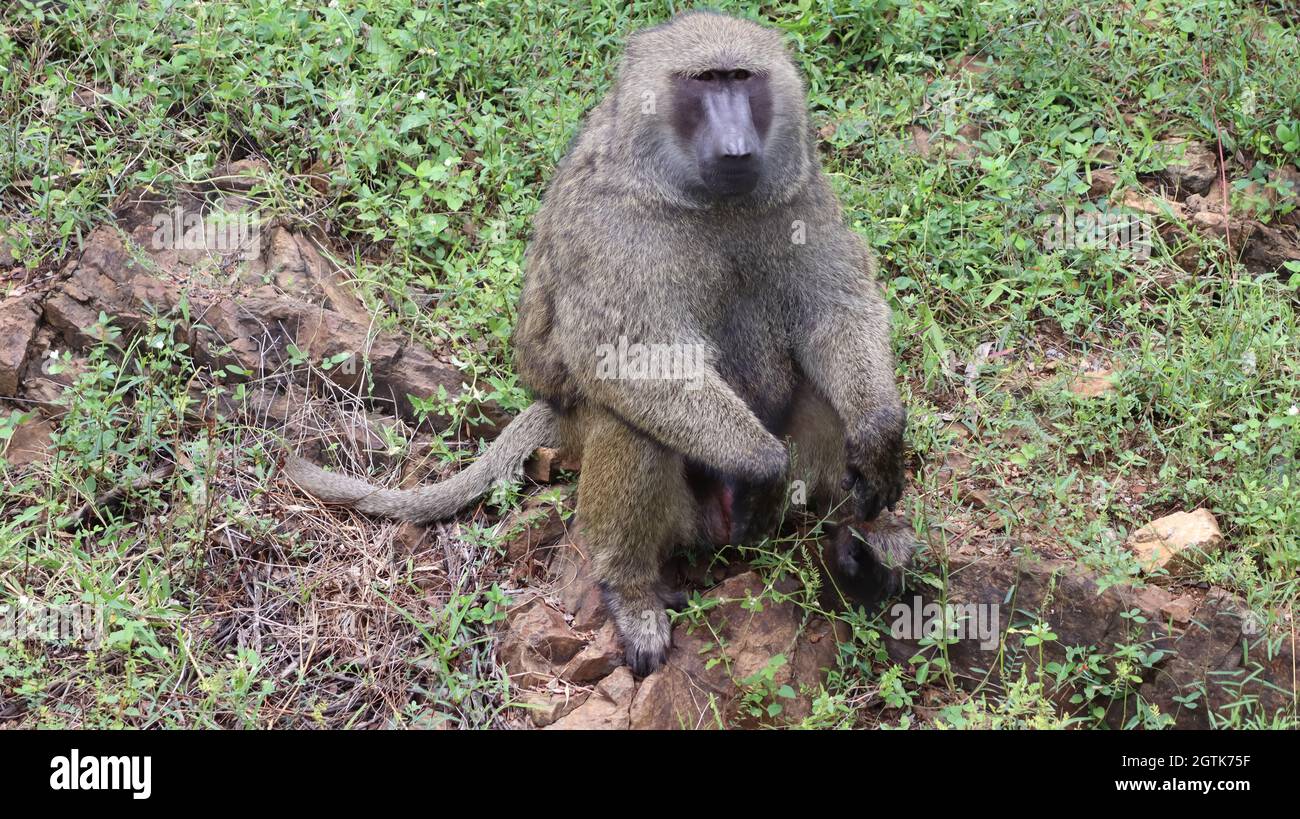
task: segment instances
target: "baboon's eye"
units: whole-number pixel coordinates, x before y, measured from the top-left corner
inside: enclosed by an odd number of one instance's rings
[[[747,79],[751,76],[750,72],[742,69],[732,72],[732,79],[742,81]]]
[[[695,79],[699,81],[708,82],[712,81],[716,79],[716,74],[712,71],[705,71],[695,76]]]

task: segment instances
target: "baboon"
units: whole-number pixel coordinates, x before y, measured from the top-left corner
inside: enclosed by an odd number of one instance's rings
[[[845,524],[829,538],[828,567],[859,598],[892,593],[914,546],[905,528],[880,511],[897,503],[902,492],[905,415],[896,389],[887,307],[875,281],[876,263],[865,243],[844,226],[839,205],[815,154],[802,80],[778,33],[757,23],[696,11],[631,36],[613,89],[592,112],[557,170],[535,219],[513,342],[519,375],[537,398],[472,466],[445,482],[412,490],[382,490],[290,457],[287,473],[313,495],[370,513],[420,521],[449,517],[500,479],[514,475],[536,446],[558,446],[582,457],[576,518],[634,673],[644,676],[664,664],[670,644],[668,609],[681,600],[661,581],[661,567],[674,546],[697,540],[739,544],[768,533],[782,508],[788,479],[798,480],[814,508],[835,510]],[[619,358],[632,349],[666,351],[681,367],[634,367]]]

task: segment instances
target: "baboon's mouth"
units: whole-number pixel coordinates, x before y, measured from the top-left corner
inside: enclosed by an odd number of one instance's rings
[[[737,196],[750,193],[756,188],[759,180],[759,175],[751,169],[743,168],[730,168],[722,167],[713,169],[703,176],[706,185],[714,194],[721,196]]]

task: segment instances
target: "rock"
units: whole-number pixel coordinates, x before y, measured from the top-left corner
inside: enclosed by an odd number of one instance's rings
[[[46,458],[50,447],[53,428],[49,422],[41,418],[31,418],[18,426],[3,449],[3,459],[13,466],[24,466]]]
[[[1162,568],[1172,572],[1192,567],[1205,554],[1219,551],[1223,545],[1223,539],[1216,520],[1208,510],[1200,509],[1190,513],[1178,512],[1152,522],[1131,534],[1127,542],[1128,547],[1137,555],[1145,571],[1149,572]]]
[[[947,656],[958,679],[981,679],[988,673],[994,678],[1017,679],[1022,667],[1032,672],[1039,662],[1038,648],[1026,650],[1022,628],[1039,620],[1050,625],[1058,640],[1043,645],[1043,663],[1064,662],[1067,646],[1094,646],[1103,649],[1144,639],[1156,647],[1169,647],[1176,635],[1165,627],[1156,610],[1157,601],[1128,586],[1114,585],[1102,590],[1097,577],[1068,560],[984,558],[949,555],[947,562],[947,601],[967,615],[957,641],[946,646]],[[917,653],[932,659],[939,649],[920,645],[926,629],[937,623],[939,594],[927,588],[905,592],[899,601],[889,606],[882,617],[891,630],[884,643],[891,658],[906,666]],[[1141,626],[1123,615],[1135,608],[1148,614],[1148,622]],[[1063,692],[1061,703],[1063,707],[1071,692]],[[1168,596],[1158,591],[1159,600]]]
[[[772,722],[797,723],[811,712],[811,697],[823,682],[824,669],[835,666],[838,649],[830,623],[817,617],[805,625],[805,612],[792,602],[775,603],[771,599],[746,609],[746,601],[764,593],[764,584],[755,572],[748,572],[731,577],[706,595],[708,599],[726,601],[706,613],[709,626],[692,629],[681,623],[674,628],[672,649],[667,665],[644,679],[631,708],[631,725],[635,728],[669,729],[710,727],[720,718],[727,727],[746,727]],[[787,577],[781,590],[790,593],[797,582]],[[766,709],[771,704],[781,705],[779,714],[768,717]],[[777,692],[792,693],[788,698]]]
[[[401,548],[396,552],[401,555],[409,555],[414,554],[428,541],[430,529],[427,525],[413,523],[405,520],[399,524],[393,538],[394,544]]]
[[[1243,261],[1252,272],[1272,272],[1282,267],[1289,261],[1300,261],[1300,229],[1293,225],[1287,224],[1267,225],[1254,222],[1254,228],[1246,239],[1243,254]]]
[[[364,305],[345,285],[340,270],[323,256],[310,236],[292,232],[285,228],[277,227],[270,230],[269,236],[264,241],[265,251],[248,264],[240,279],[253,289],[269,284],[274,285],[280,293],[308,303],[318,303],[356,323],[369,323],[372,317]]]
[[[958,75],[962,73],[968,73],[974,75],[981,75],[993,69],[998,63],[991,57],[979,55],[968,55],[965,54],[952,58],[945,62],[949,75]]]
[[[1201,232],[1221,238],[1225,238],[1232,233],[1239,240],[1242,226],[1242,222],[1224,216],[1220,211],[1206,209],[1190,213],[1189,222]]]
[[[945,649],[957,682],[969,688],[987,684],[986,680],[1015,680],[1024,671],[1035,673],[1040,647],[1025,648],[1023,626],[1040,620],[1048,624],[1058,639],[1041,645],[1044,664],[1066,660],[1066,646],[1090,647],[1099,654],[1114,654],[1120,646],[1143,644],[1146,652],[1164,652],[1153,668],[1137,667],[1139,694],[1176,718],[1176,728],[1209,727],[1206,705],[1221,718],[1241,709],[1244,701],[1257,697],[1260,714],[1269,716],[1292,708],[1294,637],[1287,632],[1269,635],[1238,600],[1217,589],[1197,606],[1191,594],[1178,598],[1155,586],[1101,585],[1099,576],[1067,560],[972,558],[948,555],[946,600],[955,605],[977,604],[986,629],[963,633]],[[918,632],[929,619],[926,606],[937,603],[937,594],[926,588],[919,594],[909,592],[884,615],[892,633],[884,642],[890,658],[907,665],[915,655],[933,660],[939,649],[920,646]],[[1137,712],[1136,703],[1102,697],[1094,701],[1071,702],[1068,689],[1055,698],[1060,710],[1072,713],[1099,706],[1106,708],[1106,721],[1116,727]],[[1196,709],[1187,708],[1173,699],[1195,697],[1200,689],[1210,692]],[[1183,628],[1168,622],[1181,620],[1189,603],[1194,606]]]
[[[498,649],[498,659],[509,675],[513,685],[522,688],[540,688],[554,681],[558,674],[558,667],[569,661],[586,644],[566,623],[562,614],[549,606],[540,598],[535,598],[510,612]]]
[[[1279,635],[1268,634],[1242,603],[1223,591],[1213,591],[1196,611],[1184,633],[1174,642],[1172,658],[1139,689],[1142,697],[1173,717],[1178,728],[1207,729],[1237,718],[1256,718],[1268,725],[1275,716],[1294,714],[1296,648],[1293,631]]]
[[[581,706],[588,698],[590,692],[582,691],[549,692],[545,691],[526,691],[519,694],[517,702],[527,705],[528,716],[536,727],[543,728],[555,722]]]
[[[155,219],[166,205],[143,198],[123,209],[117,226],[102,226],[92,231],[79,258],[67,266],[67,277],[44,303],[44,320],[76,349],[96,343],[95,327],[100,312],[108,314],[119,328],[131,334],[144,326],[150,314],[175,309],[184,293],[190,304],[194,325],[186,329],[197,359],[217,369],[234,365],[253,377],[268,375],[296,361],[293,347],[318,366],[329,360],[326,377],[345,388],[391,401],[403,419],[412,420],[418,415],[408,397],[426,398],[444,389],[454,396],[465,388],[458,368],[396,334],[374,334],[370,312],[341,284],[341,276],[308,236],[277,227],[256,243],[256,258],[244,260],[238,248],[221,257],[243,272],[234,285],[219,275],[227,262],[212,264],[209,250],[178,250],[166,243],[154,248]],[[497,406],[488,404],[481,408],[493,424],[481,432],[492,433],[509,421]],[[443,426],[452,419],[430,419]]]
[[[259,159],[243,159],[218,167],[212,176],[208,181],[217,188],[230,191],[247,192],[252,190],[256,186],[264,184],[269,172],[268,163]]]
[[[630,670],[621,666],[604,679],[582,705],[571,713],[548,726],[547,730],[624,730],[630,727],[629,711],[637,685]]]
[[[587,582],[582,594],[575,598],[576,602],[571,609],[573,616],[572,624],[575,629],[581,632],[593,631],[601,627],[608,620],[608,614],[603,595],[598,586],[594,583]]]
[[[929,159],[932,153],[931,143],[932,133],[927,129],[918,125],[913,125],[910,128],[913,150],[923,158]]]
[[[1106,169],[1092,169],[1090,174],[1091,178],[1088,195],[1092,198],[1100,198],[1108,196],[1118,184],[1118,178],[1114,171]]]
[[[1185,208],[1181,203],[1130,190],[1125,193],[1121,203],[1122,208],[1144,214],[1166,218],[1183,219],[1186,215]]]
[[[582,649],[586,641],[572,631],[565,620],[563,614],[553,608],[540,598],[534,598],[508,616],[509,634],[517,638],[526,648],[553,663],[565,663]]]
[[[910,131],[913,150],[923,158],[928,159],[937,156],[944,158],[969,159],[978,152],[976,144],[982,134],[981,129],[973,123],[966,123],[957,129],[954,136],[950,137],[942,133],[930,131],[922,126],[916,125],[911,126]]]
[[[1270,181],[1276,184],[1278,191],[1276,198],[1280,202],[1288,203],[1292,208],[1289,212],[1279,215],[1279,221],[1300,229],[1300,170],[1292,166],[1282,166],[1270,172],[1268,177]]]
[[[37,332],[29,353],[29,359],[20,381],[21,390],[25,399],[47,416],[53,417],[62,413],[66,408],[63,403],[63,394],[89,367],[88,359],[82,355],[68,352],[55,331],[43,325]]]
[[[576,527],[568,541],[558,544],[552,551],[547,573],[550,586],[567,612],[577,613],[584,599],[590,595],[595,586],[591,576],[589,562],[585,549],[581,546],[580,527]]]
[[[1217,151],[1216,147],[1182,138],[1172,138],[1161,141],[1157,147],[1157,155],[1168,162],[1160,174],[1161,180],[1183,196],[1190,193],[1204,195],[1219,176]]]
[[[1104,646],[1130,640],[1130,622],[1120,615],[1134,607],[1153,614],[1146,636],[1153,639],[1174,637],[1160,628],[1154,601],[1125,586],[1112,586],[1102,591],[1093,574],[1067,560],[948,557],[948,602],[981,607],[975,613],[985,618],[968,620],[960,640],[948,646],[949,659],[957,669],[992,668],[999,648],[1005,644],[1010,655],[1018,654],[1024,636],[1007,629],[1033,620],[1044,620],[1058,636],[1057,642],[1045,647],[1045,663],[1066,656],[1062,646]],[[891,637],[886,641],[890,656],[904,663],[921,650],[920,640],[933,619],[926,607],[937,602],[937,595],[925,589],[905,594],[885,612],[884,621],[891,626]],[[1023,655],[1027,663],[1036,664],[1036,652]]]
[[[1198,604],[1197,599],[1190,593],[1169,601],[1160,607],[1160,612],[1164,615],[1173,619],[1176,623],[1183,624],[1190,622]]]
[[[105,225],[94,229],[87,238],[81,256],[71,264],[69,278],[46,299],[44,306],[44,321],[62,334],[67,344],[77,348],[89,346],[100,340],[95,329],[101,311],[113,319],[115,326],[129,332],[143,327],[148,315],[146,308],[151,306],[166,312],[179,302],[180,288],[154,278],[142,270],[125,246],[117,231]]]
[[[1041,645],[1043,665],[1066,661],[1066,646],[1097,647],[1103,651],[1122,643],[1146,640],[1156,647],[1169,647],[1176,635],[1162,627],[1154,612],[1140,629],[1124,615],[1131,610],[1150,611],[1128,587],[1113,586],[1102,592],[1094,577],[1070,561],[949,556],[947,600],[957,614],[965,614],[957,640],[945,648],[955,679],[969,687],[988,677],[1003,684],[1037,672],[1040,647],[1025,647],[1023,628],[1039,621],[1047,623],[1058,639]],[[888,608],[883,618],[891,630],[884,644],[891,659],[907,668],[914,664],[914,659],[936,660],[939,648],[920,645],[940,608],[938,594],[926,588],[918,592],[905,592],[901,600]],[[1068,700],[1079,691],[1063,688],[1053,698],[1060,710],[1076,712],[1093,704],[1072,705]],[[1122,710],[1124,703],[1103,701],[1096,704]]]
[[[40,316],[39,298],[35,294],[21,297],[4,299],[0,304],[0,396],[12,397],[18,395],[20,376],[27,361],[33,338],[36,334]]]
[[[978,147],[975,143],[981,138],[982,134],[981,128],[973,123],[966,123],[956,130],[957,139],[949,140],[945,143],[953,155],[960,159],[968,159],[978,153]]]
[[[1102,369],[1097,371],[1083,373],[1076,377],[1068,386],[1069,391],[1076,395],[1087,398],[1094,398],[1114,391],[1117,374],[1112,369]]]
[[[607,622],[594,637],[565,667],[562,672],[564,679],[579,684],[590,683],[602,678],[624,664],[624,656],[619,637],[613,622]]]
[[[506,520],[504,527],[507,532],[513,532],[505,542],[507,556],[510,561],[517,562],[539,550],[552,547],[567,535],[567,529],[559,508],[553,502],[542,505],[526,506]]]
[[[1222,215],[1225,211],[1221,188],[1213,188],[1204,196],[1197,194],[1192,194],[1187,196],[1183,203],[1184,210],[1188,215],[1203,212],[1210,212]]]
[[[541,446],[533,454],[525,464],[525,476],[538,483],[550,483],[552,479],[552,471],[555,466],[560,454],[558,450]]]

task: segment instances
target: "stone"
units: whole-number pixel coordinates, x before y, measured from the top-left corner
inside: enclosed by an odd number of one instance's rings
[[[1160,612],[1164,615],[1171,618],[1178,624],[1185,624],[1191,621],[1198,604],[1197,598],[1189,593],[1169,601],[1160,607]]]
[[[527,506],[508,518],[504,526],[505,530],[512,533],[504,543],[509,561],[516,562],[543,549],[551,548],[567,535],[567,529],[559,508],[554,504],[549,503],[544,505]]]
[[[14,466],[25,466],[34,462],[43,460],[47,457],[51,443],[53,427],[46,419],[35,417],[21,423],[14,431],[7,444],[3,446],[3,460]]]
[[[565,666],[562,672],[563,678],[576,684],[587,684],[603,678],[617,668],[623,665],[624,655],[617,631],[612,621],[605,623],[586,646]]]
[[[76,349],[98,342],[94,329],[101,311],[127,334],[142,328],[152,313],[173,310],[185,295],[196,323],[187,329],[197,359],[217,369],[234,365],[253,379],[278,371],[294,361],[296,348],[317,366],[328,360],[327,378],[348,389],[389,401],[404,420],[416,420],[417,412],[409,397],[426,398],[443,390],[453,396],[464,390],[464,379],[457,366],[393,333],[374,335],[372,316],[342,284],[339,272],[320,252],[312,238],[276,226],[260,242],[260,254],[246,262],[235,258],[243,275],[234,286],[217,276],[222,266],[211,264],[210,252],[153,248],[151,215],[166,209],[164,202],[136,201],[119,216],[120,226],[100,226],[91,232],[80,256],[68,266],[67,278],[44,302],[44,320]],[[489,437],[510,420],[498,406],[488,403],[481,408],[490,423],[474,432]],[[453,419],[430,418],[440,429]]]
[[[1090,179],[1088,195],[1092,198],[1108,197],[1118,184],[1118,178],[1113,170],[1093,168],[1090,173]]]
[[[582,649],[586,642],[571,629],[561,613],[539,598],[535,598],[509,616],[510,633],[517,635],[529,649],[553,663],[566,663]]]
[[[940,132],[932,132],[922,126],[914,125],[910,127],[912,147],[915,152],[925,159],[930,159],[937,156],[944,159],[953,158],[961,160],[969,159],[977,154],[978,150],[976,143],[982,135],[981,129],[973,123],[965,123],[956,130],[952,137]]]
[[[1252,272],[1272,272],[1281,268],[1288,262],[1300,261],[1300,230],[1295,225],[1287,224],[1267,225],[1254,222],[1253,229],[1245,239],[1243,255],[1243,261]]]
[[[36,334],[40,318],[40,304],[37,295],[7,298],[0,302],[0,397],[13,397],[18,395],[20,384],[20,376],[28,359],[33,340]]]
[[[585,598],[589,597],[595,585],[591,575],[589,559],[581,542],[580,532],[575,529],[570,539],[560,543],[552,550],[547,572],[550,587],[568,613],[576,613]]]
[[[506,670],[513,685],[522,688],[540,688],[554,681],[558,675],[558,670],[583,648],[586,642],[569,627],[561,613],[550,606],[539,596],[513,609],[508,616],[498,649],[498,660]]]
[[[1269,181],[1276,185],[1278,201],[1289,205],[1292,209],[1278,217],[1279,221],[1300,229],[1300,170],[1292,166],[1283,166],[1273,170],[1269,174]]]
[[[1096,647],[1104,651],[1119,645],[1145,640],[1152,649],[1169,649],[1177,635],[1163,623],[1151,598],[1126,585],[1100,586],[1098,577],[1069,560],[1042,559],[1027,555],[1011,559],[948,555],[946,575],[948,582],[945,600],[967,615],[965,630],[945,650],[957,681],[971,685],[986,678],[1009,683],[1024,671],[1032,677],[1041,662],[1045,665],[1066,660],[1066,646]],[[904,592],[899,601],[889,606],[882,617],[891,630],[884,642],[890,658],[908,668],[915,658],[935,660],[939,648],[920,644],[939,606],[939,592],[928,587]],[[1024,627],[1041,621],[1048,624],[1058,639],[1032,648],[1025,645]],[[1075,691],[1064,687],[1055,698],[1061,710],[1078,710],[1068,702]],[[1125,616],[1134,609],[1147,614],[1145,625]],[[1123,711],[1123,702],[1101,701],[1097,704]]]
[[[582,595],[575,597],[576,601],[571,610],[573,617],[572,624],[575,630],[582,632],[594,631],[602,626],[608,620],[608,612],[603,595],[597,584],[586,581],[586,574],[583,575],[585,584]]]
[[[1223,538],[1216,520],[1208,510],[1199,509],[1190,513],[1178,512],[1151,522],[1130,535],[1127,545],[1137,556],[1146,572],[1163,569],[1173,572],[1192,567],[1203,555],[1219,551],[1223,545]]]
[[[261,255],[250,263],[241,277],[253,289],[269,284],[274,285],[280,293],[309,303],[318,303],[356,323],[370,323],[371,317],[363,303],[344,285],[343,278],[335,265],[326,260],[309,235],[294,232],[282,227],[272,228],[263,242],[264,249]]]
[[[1157,586],[1104,585],[1100,576],[1068,560],[1048,560],[1025,556],[1012,559],[948,555],[946,600],[955,605],[978,604],[989,616],[997,612],[995,639],[987,643],[966,633],[945,648],[957,683],[969,688],[1018,678],[1022,671],[1033,674],[1040,660],[1040,646],[1025,647],[1023,627],[1039,620],[1049,625],[1056,639],[1041,646],[1043,664],[1065,661],[1067,647],[1089,647],[1101,654],[1114,654],[1120,646],[1143,644],[1145,652],[1161,654],[1153,668],[1138,667],[1138,694],[1175,718],[1177,728],[1204,728],[1240,709],[1246,699],[1258,700],[1253,712],[1268,720],[1293,708],[1295,639],[1286,628],[1271,634],[1239,601],[1221,590],[1214,590],[1198,605],[1191,593],[1178,598]],[[908,593],[885,613],[892,634],[884,639],[888,655],[899,664],[936,657],[939,648],[922,646],[909,621],[911,614],[937,602],[937,593],[926,588]],[[1100,697],[1092,702],[1070,702],[1070,695],[1084,693],[1066,688],[1054,698],[1061,711],[1078,714],[1082,708],[1104,707],[1106,722],[1116,728],[1137,713],[1136,702]],[[1195,698],[1201,690],[1209,693],[1192,709],[1174,699]],[[1185,614],[1186,627],[1177,625]]]
[[[1185,195],[1190,193],[1204,195],[1219,177],[1217,149],[1212,145],[1176,137],[1163,140],[1157,145],[1157,155],[1168,163],[1160,173],[1161,180],[1176,192]]]
[[[265,161],[258,159],[241,159],[218,167],[208,181],[214,186],[223,190],[243,192],[251,191],[255,186],[264,184],[269,172],[269,167]]]
[[[1097,371],[1081,373],[1067,385],[1070,392],[1083,398],[1095,398],[1114,391],[1117,375],[1112,369],[1102,369]]]
[[[525,476],[536,483],[551,483],[553,470],[558,466],[559,450],[546,447],[539,447],[525,464]]]
[[[794,603],[765,600],[759,605],[746,605],[765,591],[764,583],[755,572],[744,572],[728,579],[704,597],[721,602],[705,615],[709,626],[693,628],[681,623],[674,627],[672,648],[667,664],[644,680],[630,711],[632,728],[664,729],[721,727],[752,727],[769,723],[796,724],[811,712],[811,699],[824,681],[824,671],[835,666],[838,649],[831,625],[819,617],[805,623],[805,611]],[[788,577],[780,582],[782,592],[792,593],[797,580]],[[768,716],[766,708],[773,703],[782,706],[778,715]],[[786,698],[777,693],[782,690],[794,695]]]
[[[552,724],[581,706],[589,698],[589,692],[584,691],[560,692],[536,691],[523,691],[518,696],[516,702],[527,706],[526,710],[532,723],[537,727],[542,728]]]
[[[1186,629],[1172,646],[1173,653],[1167,663],[1140,687],[1140,696],[1174,718],[1178,728],[1207,729],[1231,723],[1234,718],[1252,718],[1267,726],[1276,718],[1294,717],[1296,650],[1293,630],[1285,629],[1278,635],[1270,634],[1243,603],[1224,591],[1214,589],[1196,611]]]
[[[64,412],[63,395],[66,389],[88,370],[89,364],[86,356],[68,351],[55,331],[47,326],[42,326],[38,331],[30,349],[28,361],[20,381],[20,389],[29,407],[33,406],[51,418]]]
[[[621,666],[599,683],[596,688],[581,706],[549,726],[545,730],[624,730],[630,727],[630,708],[637,685],[631,671]]]

